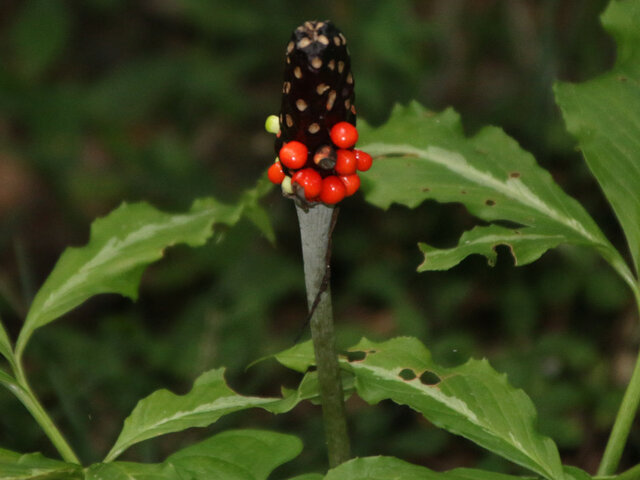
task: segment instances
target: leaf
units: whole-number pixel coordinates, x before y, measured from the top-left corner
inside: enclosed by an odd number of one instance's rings
[[[526,227],[519,229],[512,229],[501,227],[497,225],[493,225],[486,227],[478,227],[466,232],[461,236],[458,246],[450,249],[438,249],[423,243],[418,244],[424,255],[424,263],[418,267],[418,271],[435,270],[446,270],[459,263],[470,254],[483,254],[488,260],[489,265],[494,266],[497,258],[496,247],[502,245],[509,246],[516,266],[525,265],[536,260],[548,250],[564,243],[564,235],[538,234],[535,227]]]
[[[415,102],[406,107],[396,106],[387,124],[375,129],[361,128],[361,148],[377,158],[372,168],[363,178],[367,201],[386,209],[394,202],[413,208],[429,198],[441,202],[462,202],[472,214],[486,221],[506,221],[534,229],[532,233],[541,237],[540,245],[534,255],[540,256],[547,248],[563,243],[595,247],[632,286],[635,282],[625,263],[588,214],[576,200],[565,194],[548,173],[537,165],[532,155],[525,151],[499,128],[485,127],[472,137],[465,137],[458,113],[450,109],[434,114]],[[438,268],[448,268],[456,264],[463,253],[487,253],[483,245],[475,251],[467,246],[456,255],[449,254],[450,263],[446,264],[441,260]],[[491,233],[487,230],[480,230],[474,234],[476,240],[480,240],[480,233]],[[430,261],[427,255],[422,270],[429,269]],[[435,250],[429,249],[428,254],[433,254]],[[526,250],[532,252],[530,243]]]
[[[302,373],[306,372],[310,366],[315,364],[315,358],[312,340],[309,340],[298,344],[273,356],[280,363],[286,367]]]
[[[92,465],[87,472],[86,480],[207,480],[211,479],[228,480],[265,480],[275,468],[299,455],[302,449],[302,443],[294,436],[274,432],[254,430],[233,430],[220,433],[206,440],[178,451],[159,464],[144,464],[129,462],[113,462]]]
[[[483,447],[547,478],[556,480],[564,478],[557,447],[552,440],[539,434],[535,429],[536,411],[530,399],[524,392],[509,385],[505,376],[492,369],[486,360],[472,360],[455,368],[444,368],[432,362],[430,352],[415,338],[397,338],[381,343],[375,343],[364,339],[350,350],[366,353],[363,360],[350,362],[349,366],[355,376],[355,384],[358,394],[367,402],[373,404],[385,399],[409,406],[422,414],[435,425],[467,438]]]
[[[274,413],[282,413],[294,407],[301,400],[295,392],[283,398],[248,397],[237,394],[227,386],[224,377],[224,369],[216,369],[203,373],[195,382],[191,391],[184,395],[177,395],[167,390],[159,390],[144,399],[140,400],[129,417],[125,420],[123,428],[115,444],[105,458],[104,462],[110,462],[132,445],[154,437],[195,427],[205,427],[215,422],[221,417],[230,413],[255,407],[259,407]]]
[[[602,18],[603,27],[615,38],[618,49],[618,57],[613,70],[581,84],[558,83],[554,86],[556,100],[561,109],[568,130],[578,141],[587,163],[611,205],[624,231],[635,264],[636,272],[640,271],[640,185],[640,28],[640,2],[636,0],[611,1]]]
[[[190,246],[202,246],[212,234],[212,224],[235,225],[247,208],[255,213],[260,193],[254,194],[250,189],[236,206],[225,205],[211,198],[197,200],[187,214],[172,214],[164,213],[144,203],[129,204],[125,203],[105,217],[97,220],[92,224],[89,244],[83,247],[66,249],[51,273],[35,297],[16,345],[16,356],[20,357],[29,339],[35,330],[54,320],[79,305],[92,296],[105,293],[118,293],[135,300],[141,276],[146,266],[162,257],[166,248],[182,242]],[[261,226],[270,235],[267,225],[262,221]],[[256,190],[263,193],[264,189],[259,185]]]
[[[316,473],[308,473],[310,474],[305,474],[294,477],[292,477],[286,480],[322,480],[326,477],[324,475]]]
[[[49,459],[38,453],[28,454],[22,454],[3,449],[0,449],[0,478],[8,480],[11,479],[56,480],[71,480],[83,478],[80,466],[56,460]]]
[[[564,466],[565,476],[566,480],[591,480],[591,476],[582,470],[576,467],[570,466]],[[615,477],[610,477],[613,478]]]
[[[84,480],[182,480],[185,478],[180,476],[173,465],[169,464],[149,464],[129,462],[115,462],[111,463],[100,463],[92,465],[87,469]]]
[[[446,472],[436,472],[424,467],[411,464],[396,458],[379,456],[353,459],[329,471],[323,480],[527,480],[526,478],[473,469],[457,469]]]
[[[183,478],[245,480],[265,480],[274,469],[299,455],[302,450],[302,442],[295,436],[272,432],[255,430],[235,430],[224,432],[197,444],[186,448],[170,456],[165,463],[171,463]]]

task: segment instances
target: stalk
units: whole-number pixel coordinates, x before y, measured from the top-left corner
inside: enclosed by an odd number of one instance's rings
[[[55,447],[61,456],[66,462],[80,464],[80,461],[70,446],[44,408],[40,403],[27,381],[19,361],[15,365],[14,371],[19,388],[11,389],[12,391],[30,413],[43,430]]]
[[[640,403],[640,352],[639,352],[633,372],[619,409],[597,473],[599,475],[613,475],[617,469],[634,419]],[[640,312],[640,304],[637,288],[634,292],[636,295],[636,299]]]
[[[310,326],[315,355],[322,405],[324,427],[330,468],[332,468],[350,459],[350,444],[347,430],[343,391],[336,349],[329,281],[329,263],[331,251],[331,237],[338,210],[319,203],[306,211],[296,204],[296,208],[300,227],[308,305],[310,316]]]

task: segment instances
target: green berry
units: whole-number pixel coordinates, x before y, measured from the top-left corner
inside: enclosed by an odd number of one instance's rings
[[[280,129],[279,119],[278,116],[274,115],[269,115],[266,120],[265,123],[265,130],[270,133],[275,134],[277,134]]]

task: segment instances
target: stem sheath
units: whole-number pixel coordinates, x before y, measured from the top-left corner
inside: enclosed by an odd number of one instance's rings
[[[337,215],[337,209],[318,204],[306,210],[296,205],[301,234],[306,289],[309,310],[312,314],[310,321],[310,326],[314,348],[321,396],[324,425],[330,467],[332,468],[350,459],[350,446],[346,423],[343,392],[335,343],[332,308],[329,281],[329,262],[331,250],[331,236]]]

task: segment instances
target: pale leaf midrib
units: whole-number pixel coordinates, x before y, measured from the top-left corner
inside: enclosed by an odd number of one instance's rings
[[[167,224],[167,222],[151,224],[147,224],[136,230],[129,233],[124,239],[119,240],[114,237],[108,240],[102,248],[87,262],[66,282],[58,288],[52,291],[43,303],[40,312],[45,312],[61,298],[66,295],[87,279],[91,272],[102,267],[107,263],[111,261],[129,248],[152,237],[154,235],[160,232],[182,226],[199,219],[209,212],[201,212],[195,215],[177,215],[171,218],[171,223]]]
[[[144,430],[138,430],[127,439],[116,442],[117,450],[114,446],[114,452],[119,453],[130,446],[147,438],[148,433],[153,431],[160,430],[166,425],[172,422],[184,420],[191,416],[198,415],[204,413],[212,413],[231,407],[261,406],[280,399],[253,397],[243,397],[231,394],[226,396],[217,398],[214,402],[199,405],[190,410],[179,411],[170,416],[160,419],[154,423],[144,425]],[[127,421],[133,421],[137,412],[134,411]]]
[[[497,433],[487,424],[481,421],[474,412],[468,409],[465,402],[457,398],[449,396],[439,391],[442,395],[434,395],[434,388],[422,384],[418,378],[410,381],[403,381],[403,385],[408,385],[420,392],[441,403],[467,419],[479,428],[510,445],[537,465],[542,468],[548,478],[553,478],[553,472],[547,471],[547,464],[539,456],[539,452],[535,448],[533,452],[519,448],[510,436],[505,437],[504,435]],[[361,368],[369,370],[374,375],[395,382],[398,378],[396,374],[392,373],[388,369],[360,363],[357,365],[352,364],[352,367],[356,369]],[[460,410],[451,406],[460,403],[464,404],[466,410]],[[450,402],[445,402],[441,397],[445,397]]]
[[[567,217],[535,195],[527,186],[518,179],[508,179],[505,183],[489,173],[481,171],[473,166],[459,153],[433,146],[429,146],[426,150],[403,144],[391,144],[371,143],[366,147],[369,152],[385,155],[399,154],[404,155],[411,155],[437,164],[466,179],[471,182],[486,188],[490,188],[499,192],[503,195],[546,216],[567,227],[592,243],[603,244],[602,239],[595,237],[585,229],[583,225],[574,218]],[[529,203],[522,200],[524,196],[529,199]],[[456,161],[451,161],[453,157]]]

